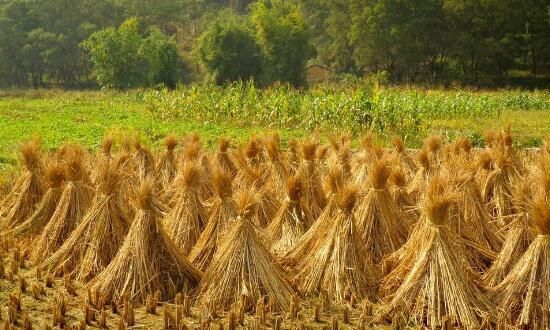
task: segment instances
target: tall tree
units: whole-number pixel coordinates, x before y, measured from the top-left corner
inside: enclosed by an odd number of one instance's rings
[[[264,82],[269,84],[276,81],[287,82],[295,86],[305,85],[306,81],[305,70],[307,62],[315,53],[310,37],[309,29],[298,5],[294,2],[281,0],[260,0],[251,5],[251,18],[256,34],[256,38],[266,62],[264,66]]]

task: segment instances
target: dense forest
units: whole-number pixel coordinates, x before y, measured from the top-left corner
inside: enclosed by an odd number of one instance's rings
[[[162,84],[170,86],[193,81],[213,81],[221,84],[234,81],[251,79],[262,85],[284,82],[299,86],[306,84],[305,68],[315,65],[330,73],[328,79],[339,81],[375,74],[392,83],[409,83],[447,86],[451,85],[496,86],[515,85],[544,88],[550,87],[550,5],[546,0],[239,0],[0,0],[0,87],[39,87],[58,86],[67,88],[100,87],[126,88]]]

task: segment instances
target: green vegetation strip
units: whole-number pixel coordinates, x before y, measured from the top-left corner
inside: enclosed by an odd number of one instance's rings
[[[483,132],[488,129],[499,129],[511,123],[517,146],[537,147],[550,132],[550,92],[536,91],[532,92],[508,90],[495,91],[435,90],[421,90],[410,88],[381,88],[375,82],[358,87],[319,86],[304,91],[283,87],[260,89],[244,84],[235,84],[224,88],[206,85],[183,86],[175,90],[138,90],[124,93],[104,92],[67,92],[51,90],[21,91],[0,91],[0,168],[16,164],[18,144],[38,134],[46,148],[54,148],[66,141],[79,142],[90,148],[97,147],[105,132],[125,132],[138,133],[147,143],[156,143],[171,131],[180,135],[198,131],[207,145],[214,145],[218,137],[223,135],[242,141],[252,134],[262,134],[270,130],[278,130],[285,141],[291,137],[301,137],[316,129],[326,136],[334,132],[347,130],[357,137],[368,131],[376,132],[385,142],[395,134],[405,138],[409,147],[418,147],[424,137],[430,134],[439,134],[449,139],[459,136],[470,137],[476,145],[482,145]]]

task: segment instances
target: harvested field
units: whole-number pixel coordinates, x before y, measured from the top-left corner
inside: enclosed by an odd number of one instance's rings
[[[7,329],[79,329],[92,328],[139,329],[307,329],[427,328],[434,329],[469,328],[550,329],[550,139],[539,149],[516,149],[510,130],[486,133],[487,147],[475,149],[467,138],[447,141],[435,135],[427,138],[421,149],[408,149],[398,138],[386,149],[367,135],[358,150],[351,147],[348,135],[335,135],[324,145],[316,135],[283,143],[278,134],[250,136],[242,145],[221,136],[218,150],[205,147],[199,135],[167,136],[164,145],[155,150],[135,137],[104,138],[101,149],[89,151],[74,143],[47,150],[35,139],[22,144],[19,171],[0,201],[0,323]]]

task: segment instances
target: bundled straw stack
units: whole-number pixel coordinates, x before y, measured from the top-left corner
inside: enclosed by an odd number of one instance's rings
[[[130,223],[130,219],[123,205],[119,191],[122,179],[122,175],[115,162],[105,160],[99,167],[97,180],[98,184],[96,194],[86,215],[64,243],[56,252],[41,264],[41,268],[58,275],[72,275],[79,281],[84,282],[89,281],[103,270],[111,261],[116,254],[126,236]]]
[[[288,179],[286,188],[287,196],[283,202],[281,207],[274,219],[265,231],[265,237],[271,244],[271,252],[277,255],[282,255],[295,245],[298,241],[314,222],[314,219],[308,207],[302,198],[303,184],[298,176],[293,176]]]
[[[139,188],[136,198],[136,215],[122,244],[116,255],[109,264],[90,284],[91,290],[100,292],[107,301],[119,300],[125,297],[136,303],[143,303],[150,294],[160,292],[160,299],[164,301],[174,298],[177,293],[188,293],[196,287],[202,277],[202,273],[186,260],[164,229],[158,213],[155,209],[155,197],[151,183],[145,181]]]
[[[547,291],[550,286],[550,206],[544,198],[540,197],[534,204],[532,208],[532,215],[538,234],[534,239],[525,253],[501,283],[491,290],[489,296],[491,300],[496,302],[500,308],[499,318],[520,328],[533,328],[546,329],[550,327],[550,296]]]
[[[483,282],[488,287],[493,287],[499,284],[509,274],[511,270],[517,263],[526,251],[534,238],[534,232],[530,214],[528,209],[530,204],[529,199],[531,195],[531,190],[529,182],[523,181],[515,188],[514,207],[515,211],[514,218],[506,228],[506,235],[503,246],[495,260],[487,271],[483,276]]]
[[[298,285],[300,291],[307,296],[318,294],[323,289],[327,290],[328,296],[336,301],[341,302],[348,300],[353,296],[357,299],[369,299],[374,300],[376,296],[376,285],[378,277],[377,269],[368,260],[366,251],[356,228],[356,222],[353,212],[357,197],[357,188],[345,187],[337,194],[335,202],[337,209],[334,219],[330,222],[324,222],[322,226],[314,228],[316,240],[311,246],[308,256],[301,259],[295,266],[297,272],[294,279]]]
[[[212,177],[215,194],[215,197],[210,208],[210,215],[206,226],[198,239],[189,256],[191,262],[200,269],[204,271],[209,264],[221,244],[223,235],[229,226],[229,221],[237,216],[237,206],[233,198],[232,183],[232,178],[230,173],[221,167],[216,167]]]
[[[28,216],[32,215],[44,192],[44,184],[42,178],[43,165],[41,157],[39,144],[37,140],[34,140],[21,145],[21,161],[24,166],[22,174],[18,177],[9,194],[5,197],[0,205],[0,230],[6,230],[13,229],[26,220]]]
[[[67,182],[52,216],[39,237],[35,240],[35,248],[32,250],[31,259],[35,264],[39,264],[48,257],[59,249],[72,232],[79,224],[84,216],[90,205],[94,195],[94,191],[84,165],[85,152],[80,146],[74,145],[66,145],[63,151],[66,173]]]
[[[493,306],[485,297],[474,272],[465,261],[460,246],[459,239],[448,227],[449,222],[448,213],[452,200],[451,196],[441,195],[428,195],[425,199],[421,216],[427,220],[424,229],[415,231],[409,240],[413,241],[408,246],[409,252],[394,269],[383,281],[383,291],[386,292],[385,303],[376,316],[378,321],[394,318],[433,328],[442,326],[444,318],[451,318],[460,325],[469,328],[479,328],[484,325],[484,320],[488,320],[493,310]]]
[[[378,263],[386,256],[392,253],[401,247],[407,239],[409,229],[408,226],[409,221],[404,215],[389,192],[388,182],[391,172],[390,162],[386,159],[382,159],[375,162],[369,170],[369,177],[368,188],[363,192],[364,196],[358,204],[354,212],[357,220],[357,228],[364,242],[365,242],[368,255],[374,263]]]
[[[166,149],[164,153],[161,156],[156,167],[156,172],[159,179],[164,190],[167,190],[171,185],[176,176],[177,172],[177,156],[175,153],[175,149],[178,145],[178,141],[176,136],[171,134],[165,138],[164,142]]]
[[[276,261],[263,244],[257,234],[252,219],[258,205],[257,196],[248,192],[243,192],[237,197],[238,217],[233,222],[222,243],[205,273],[199,289],[197,301],[212,312],[219,310],[228,310],[240,303],[240,308],[246,310],[253,309],[255,303],[262,297],[268,296],[274,309],[284,311],[288,310],[294,291],[287,280],[285,271]]]
[[[51,218],[55,210],[62,195],[66,172],[65,168],[63,164],[55,161],[52,161],[46,166],[44,175],[45,181],[46,191],[36,209],[28,219],[14,228],[5,232],[5,235],[11,235],[14,237],[31,237],[40,234]]]
[[[175,197],[175,205],[172,209],[166,216],[164,220],[167,230],[176,245],[183,254],[187,255],[191,250],[197,241],[204,227],[208,218],[207,212],[201,199],[200,185],[201,181],[201,165],[195,162],[186,162],[180,175],[176,180],[175,186],[180,188]]]

